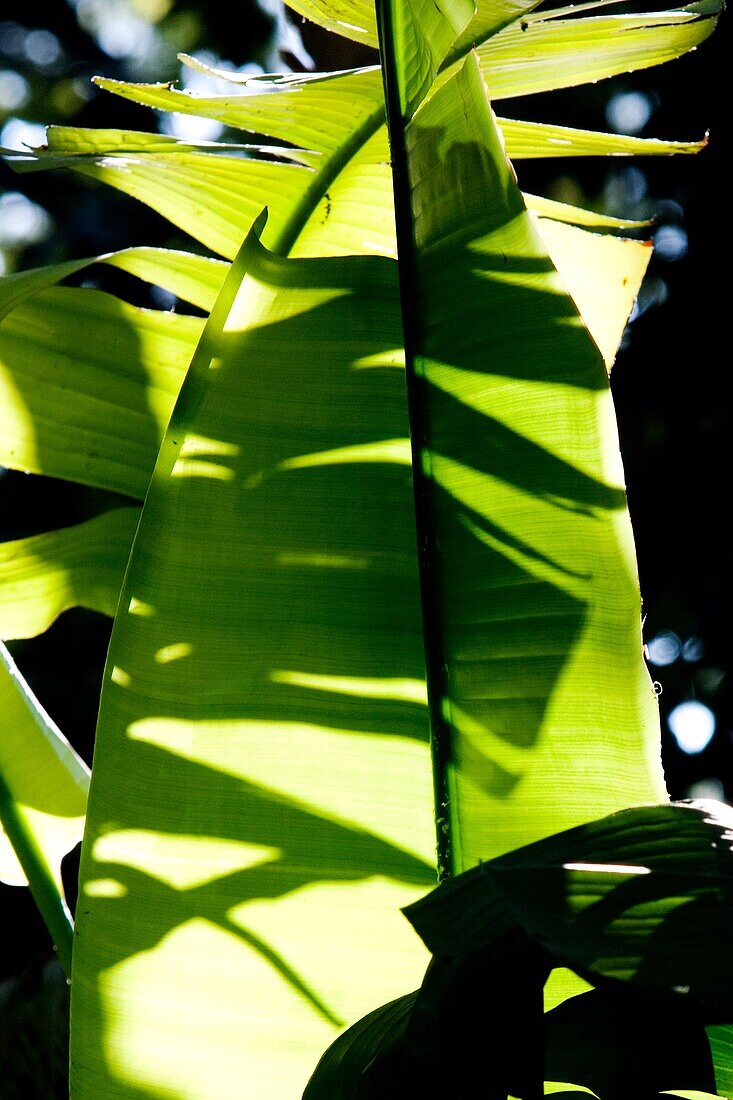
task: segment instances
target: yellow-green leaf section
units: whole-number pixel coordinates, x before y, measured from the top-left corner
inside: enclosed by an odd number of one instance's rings
[[[140,511],[135,508],[117,508],[75,526],[23,539],[0,543],[0,639],[30,638],[44,632],[63,611],[78,606],[114,616],[129,552]]]
[[[652,254],[651,242],[633,240],[588,232],[578,227],[541,217],[538,221],[537,228],[550,257],[596,343],[610,372],[627,322],[635,302]],[[588,272],[598,272],[598,278],[588,278]]]
[[[284,260],[266,253],[253,237],[223,288],[177,404],[147,497],[113,634],[102,696],[74,959],[72,1085],[75,1098],[167,1094],[198,1098],[234,1096],[246,1080],[248,1097],[276,1100],[298,1096],[338,1028],[418,983],[427,959],[398,909],[435,882],[432,798],[399,315],[394,261],[377,257]],[[216,1006],[210,1014],[191,1013],[191,1003]]]
[[[670,1096],[681,1098],[681,1100],[720,1100],[720,1094],[714,1094],[693,1090],[684,1090],[680,1091],[674,1090],[662,1092],[659,1097]]]
[[[700,152],[706,145],[706,139],[693,142],[668,141],[578,129],[574,128],[502,118],[498,118],[497,122],[504,136],[507,152],[511,160],[548,157],[658,155],[693,154]]]
[[[373,4],[368,0],[295,0],[288,5],[302,16],[333,32],[365,45],[373,47],[377,47],[377,38]]]
[[[20,302],[0,323],[0,463],[7,467],[67,479],[141,498],[145,493],[163,432],[203,324],[200,319],[133,307],[103,292],[54,286]],[[94,335],[80,341],[79,332]]]
[[[160,286],[181,298],[208,311],[215,300],[227,270],[226,264],[221,261],[176,250],[146,247],[133,247],[116,252],[14,273],[0,278],[0,321],[23,300],[96,263],[105,263],[126,271],[145,281]]]
[[[565,223],[592,228],[634,229],[641,228],[648,228],[653,224],[653,220],[636,220],[619,218],[599,212],[576,207],[572,205],[524,192],[523,197],[528,209],[539,217],[548,218]]]
[[[38,702],[23,679],[6,648],[0,644],[0,781],[3,791],[1,816],[4,824],[8,797],[11,801],[12,817],[21,824],[21,831],[30,842],[31,854],[61,896],[60,860],[81,839],[89,780],[89,771]],[[7,836],[0,830],[0,880],[13,885],[27,885],[28,879]]]
[[[597,1094],[584,1086],[558,1082],[552,1082],[546,1081],[544,1084],[544,1096],[563,1094],[561,1095],[573,1095],[580,1094],[593,1097],[598,1100]]]
[[[678,9],[634,15],[615,15],[567,19],[543,18],[515,22],[477,48],[482,69],[492,100],[575,86],[673,60],[697,46],[713,32],[722,8],[718,0],[703,0]]]
[[[457,871],[529,841],[635,801],[664,796],[658,752],[658,712],[641,651],[640,599],[613,412],[604,364],[568,298],[529,216],[507,160],[476,61],[471,59],[402,125],[396,91],[389,105],[413,446],[416,454],[416,493],[429,690],[444,868]],[[386,29],[386,77],[402,64]]]

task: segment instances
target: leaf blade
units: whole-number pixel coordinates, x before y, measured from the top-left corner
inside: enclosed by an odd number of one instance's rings
[[[677,9],[634,16],[606,16],[565,20],[532,20],[524,30],[516,23],[478,47],[481,68],[492,100],[576,86],[673,60],[695,48],[713,32],[721,7],[714,0]]]
[[[111,510],[74,527],[0,544],[0,637],[5,640],[33,637],[45,631],[64,610],[77,606],[114,616],[123,576],[139,515],[139,510],[130,508]]]
[[[623,781],[624,766],[609,761],[592,781],[586,767],[576,776],[573,759],[587,759],[587,731],[604,729],[593,750],[631,759],[658,735],[656,707],[639,649],[639,601],[620,468],[604,465],[616,443],[610,432],[610,399],[595,350],[572,318],[573,309],[558,290],[554,271],[533,231],[491,118],[481,77],[469,61],[420,107],[400,138],[400,116],[389,98],[400,258],[404,271],[402,298],[408,369],[417,500],[423,500],[418,542],[423,549],[423,605],[433,706],[431,724],[443,786],[438,785],[438,820],[455,837],[453,857],[444,857],[455,872],[549,830],[551,821],[580,821],[597,813],[596,797],[627,805],[637,780]],[[607,651],[602,665],[616,686],[587,691],[600,668],[596,646],[609,630],[616,639],[614,672]],[[648,774],[637,779],[649,793],[663,791],[659,766],[651,761]],[[585,425],[564,438],[551,426],[577,415]],[[592,559],[570,561],[562,548],[588,546],[595,541]],[[501,349],[498,359],[481,339],[488,330]],[[611,605],[621,613],[613,626],[600,624]],[[534,484],[523,481],[530,469],[545,471]],[[511,815],[514,798],[532,811]],[[583,457],[573,450],[573,436],[584,439]],[[598,455],[589,466],[589,429]],[[624,576],[613,597],[600,593]],[[504,442],[494,452],[489,441],[501,433]],[[536,543],[557,522],[550,542]],[[606,775],[620,783],[612,794]],[[627,697],[618,711],[609,701]]]
[[[246,1075],[253,1095],[290,1098],[301,1090],[339,1020],[350,1021],[418,979],[425,957],[395,908],[433,878],[431,796],[414,566],[394,264],[378,257],[283,260],[250,241],[245,250],[247,278],[234,302],[219,300],[172,417],[146,502],[113,635],[104,686],[85,848],[72,1010],[76,1063],[96,1068],[78,1076],[74,1088],[111,1097],[154,1083],[202,1097],[210,1093],[212,1063],[222,1083]],[[165,983],[168,1009],[151,1054],[149,1035],[128,1028],[129,1006]],[[217,1035],[204,1034],[187,1007],[193,983],[218,1003]],[[133,939],[107,935],[134,905],[142,916]],[[260,1016],[241,1000],[243,983],[256,990]],[[276,1037],[266,1023],[275,1012],[284,1030]],[[123,759],[130,785],[120,791],[119,766]],[[207,959],[194,975],[184,957]],[[369,525],[354,522],[356,506],[369,516]],[[216,692],[209,692],[212,660],[216,667]],[[99,894],[111,880],[119,896]],[[203,850],[209,871],[200,883]]]
[[[54,286],[18,304],[0,325],[0,461],[7,467],[68,479],[122,493],[139,499],[144,496],[162,435],[203,323],[199,319],[132,307],[99,291]],[[78,331],[94,332],[94,340],[80,345]]]

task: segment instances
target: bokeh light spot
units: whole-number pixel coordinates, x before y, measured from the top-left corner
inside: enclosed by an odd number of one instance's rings
[[[704,655],[704,645],[702,639],[696,636],[690,636],[684,643],[682,649],[682,657],[685,662],[692,663],[700,661]]]
[[[0,50],[6,55],[10,57],[22,57],[24,53],[25,31],[23,27],[18,23],[14,21],[5,21],[0,24]]]
[[[659,228],[654,236],[654,245],[657,256],[666,262],[673,262],[679,260],[687,253],[688,245],[688,240],[686,232],[680,225],[665,225]]]
[[[28,83],[21,74],[13,70],[0,70],[0,110],[7,111],[12,111],[22,107],[28,100],[30,96],[30,88]]]
[[[197,116],[179,115],[164,115],[160,121],[160,129],[162,133],[190,142],[209,141],[217,141],[223,133],[223,126],[218,121]]]
[[[698,799],[710,799],[723,802],[725,793],[722,783],[717,779],[713,777],[709,777],[691,784],[687,789],[685,793],[685,798]]]
[[[668,716],[668,725],[680,748],[683,752],[692,755],[702,752],[709,744],[715,732],[716,724],[715,716],[708,706],[695,700],[690,700],[680,704],[673,709]]]
[[[662,667],[672,664],[680,655],[682,647],[679,637],[673,631],[663,631],[654,637],[647,645],[648,659],[651,664]]]
[[[627,167],[623,169],[611,172],[607,178],[604,190],[604,198],[605,204],[608,209],[628,216],[628,211],[645,198],[648,185],[645,173],[639,167]]]
[[[18,192],[7,192],[0,197],[0,245],[6,247],[15,247],[36,243],[49,235],[53,225],[52,219],[45,209]]]
[[[611,97],[606,106],[606,118],[609,124],[613,129],[626,134],[638,134],[644,127],[648,121],[653,111],[653,103],[649,96],[639,92],[620,93]]]
[[[21,118],[11,117],[5,123],[0,132],[0,144],[7,149],[23,151],[43,145],[46,139],[46,129],[44,125],[27,121]]]
[[[26,34],[24,42],[24,52],[27,58],[35,65],[39,67],[45,67],[53,65],[60,59],[62,51],[60,43],[56,35],[46,29],[41,28],[31,30]]]

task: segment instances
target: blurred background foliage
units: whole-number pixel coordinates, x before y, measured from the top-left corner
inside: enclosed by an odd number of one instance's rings
[[[722,160],[729,145],[729,105],[723,90],[729,33],[726,20],[703,49],[672,64],[574,90],[502,104],[504,114],[660,138],[698,139],[709,127],[711,144],[699,157],[520,161],[520,184],[528,191],[634,218],[654,217],[655,256],[612,375],[641,579],[650,670],[661,690],[664,759],[671,796],[733,797],[733,721],[731,683],[730,472],[731,417],[728,312],[729,190]],[[374,54],[287,15],[279,0],[66,0],[15,0],[0,11],[0,146],[41,145],[46,123],[155,130],[200,141],[228,137],[217,123],[161,116],[98,90],[90,81],[95,74],[132,80],[178,81],[191,88],[203,79],[176,60],[181,50],[223,67],[252,72],[344,68],[375,61]],[[72,174],[40,173],[18,178],[0,164],[0,273],[140,244],[199,248],[144,205]],[[7,1097],[66,1096],[63,1044],[63,999],[49,974],[50,944],[26,890],[0,886],[5,935],[0,938],[0,1034],[18,1037],[40,1016],[27,1008],[39,996],[57,1024],[42,1023],[46,1045],[13,1041],[0,1044],[0,1092]],[[86,759],[91,760],[98,693],[111,623],[95,613],[78,610],[65,613],[45,636],[11,646],[15,657],[47,709]],[[16,538],[80,521],[110,506],[111,495],[36,476],[0,472],[0,540]],[[79,279],[119,294],[137,304],[180,309],[173,298],[105,267]],[[19,1051],[28,1048],[37,1069],[18,1069]],[[17,1066],[14,1080],[7,1075],[10,1059]],[[623,3],[613,11],[640,9]]]

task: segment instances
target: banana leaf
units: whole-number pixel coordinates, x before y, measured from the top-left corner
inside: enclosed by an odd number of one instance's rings
[[[73,1096],[214,1098],[246,1090],[269,1100],[299,1095],[319,1055],[342,1027],[418,983],[426,955],[396,912],[435,881],[434,779],[441,867],[446,873],[626,804],[663,795],[655,743],[656,705],[641,654],[638,585],[606,373],[650,253],[644,243],[585,233],[580,227],[621,228],[615,220],[520,194],[510,171],[480,73],[499,98],[590,80],[680,55],[711,33],[719,8],[711,4],[651,15],[590,18],[528,15],[531,4],[463,4],[403,11],[383,57],[393,95],[388,110],[397,193],[397,238],[380,70],[246,81],[245,96],[191,98],[166,87],[99,83],[140,103],[215,117],[282,145],[222,146],[110,131],[51,130],[48,149],[14,157],[17,168],[72,166],[144,201],[232,263],[186,273],[167,261],[180,293],[213,312],[208,322],[137,311],[96,292],[15,284],[0,335],[10,397],[10,463],[145,497],[105,672],[74,957]],[[505,120],[509,149],[517,155],[695,151],[702,143],[654,142]],[[120,344],[101,370],[69,340],[82,319]],[[139,275],[158,281],[154,255],[134,261]],[[62,374],[52,380],[46,360],[61,344]],[[265,203],[271,209],[239,250],[239,242]],[[597,305],[604,295],[613,303],[611,323]],[[328,11],[348,18],[348,0]],[[72,385],[80,399],[59,401]]]
[[[648,756],[658,728],[657,707],[640,651],[638,590],[621,467],[607,462],[617,446],[605,371],[538,238],[505,155],[474,57],[423,103],[419,97],[441,60],[402,35],[407,16],[387,9],[383,50],[392,151],[422,583],[422,598],[442,863],[451,873],[568,825],[614,801],[619,808],[663,788],[659,768]],[[413,73],[404,55],[417,59],[426,71]],[[631,759],[649,761],[646,777]],[[593,765],[585,747],[593,739]]]
[[[135,540],[105,674],[92,795],[84,850],[73,990],[73,1095],[224,1095],[246,1076],[251,1096],[291,1097],[305,1084],[318,1053],[341,1026],[416,984],[425,957],[400,926],[394,907],[423,892],[434,875],[432,797],[407,417],[395,264],[382,256],[283,259],[252,234],[236,260],[209,320],[166,433]],[[637,756],[657,723],[654,698],[641,656],[638,594],[604,365],[548,260],[505,163],[474,62],[424,105],[439,112],[458,88],[471,105],[470,132],[441,149],[424,216],[441,236],[456,227],[455,177],[445,169],[475,146],[481,150],[475,193],[490,197],[488,214],[458,207],[480,243],[484,217],[492,218],[494,251],[475,249],[476,276],[462,264],[471,236],[419,294],[436,313],[492,351],[493,372],[462,361],[462,340],[429,379],[436,401],[460,430],[431,451],[439,519],[419,537],[444,556],[435,598],[451,616],[468,608],[450,703],[460,761],[451,782],[448,823],[456,866],[658,791],[658,765],[641,775]],[[312,212],[305,201],[267,238],[283,251]],[[545,338],[534,372],[527,322],[538,309]],[[147,1012],[162,988],[167,1006],[151,1044]],[[592,725],[598,754],[592,770],[578,756]],[[189,1009],[199,998],[217,1007],[209,1025]],[[475,696],[472,660],[491,694]],[[456,618],[440,628],[454,647]],[[530,809],[520,822],[511,807],[520,799]],[[491,486],[491,516],[481,494]]]

